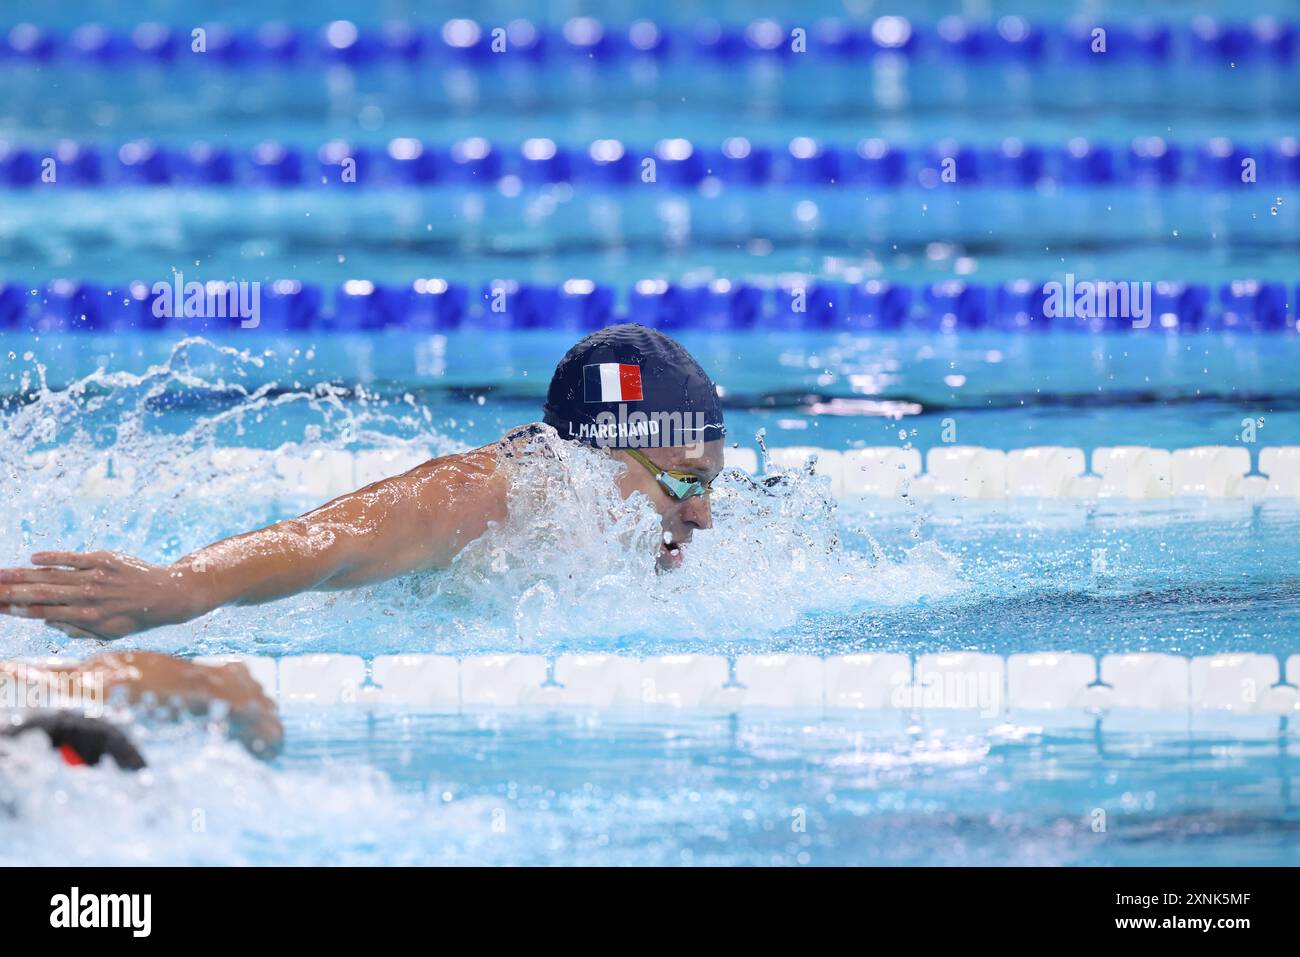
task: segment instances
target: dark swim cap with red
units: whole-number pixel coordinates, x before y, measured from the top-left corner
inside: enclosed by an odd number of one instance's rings
[[[146,766],[145,760],[127,736],[119,729],[105,720],[87,717],[76,713],[56,711],[35,713],[16,725],[0,730],[0,736],[14,737],[31,732],[44,733],[51,747],[58,751],[68,764],[96,766],[105,754],[112,757],[119,768],[128,771],[140,770]]]
[[[603,448],[639,448],[676,447],[722,438],[726,433],[717,388],[698,363],[679,343],[656,330],[636,324],[619,324],[592,333],[573,346],[558,364],[548,390],[543,420],[564,438]]]

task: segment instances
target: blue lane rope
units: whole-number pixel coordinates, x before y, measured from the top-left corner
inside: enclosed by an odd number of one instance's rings
[[[1300,288],[1273,281],[1239,280],[1212,287],[1194,282],[1118,283],[1112,291],[1087,280],[1056,285],[1024,279],[989,285],[948,279],[916,287],[876,280],[853,284],[816,279],[770,286],[722,279],[698,286],[647,278],[622,291],[585,278],[553,285],[498,279],[478,287],[439,278],[422,278],[401,285],[350,279],[327,295],[320,286],[293,279],[249,285],[216,280],[177,289],[173,283],[128,282],[110,285],[60,278],[40,287],[0,282],[0,332],[238,330],[256,296],[259,332],[363,332],[393,328],[417,331],[551,329],[581,331],[630,320],[666,330],[951,332],[986,330],[1028,334],[1051,331],[1158,333],[1211,331],[1280,332],[1296,329]]]
[[[1256,62],[1292,65],[1298,60],[1297,24],[1265,16],[1246,21],[1199,16],[1185,23],[1138,19],[1131,22],[1077,20],[1036,24],[1015,15],[980,21],[951,16],[926,24],[895,15],[867,20],[822,19],[804,23],[761,20],[740,24],[706,20],[686,25],[659,24],[646,20],[617,24],[579,16],[553,26],[517,19],[498,24],[458,19],[441,24],[400,22],[373,26],[337,21],[310,29],[270,22],[254,29],[234,29],[221,24],[183,25],[144,23],[125,31],[90,23],[62,33],[24,22],[7,29],[0,41],[0,58],[33,63],[65,62],[105,67],[196,63],[238,68],[259,65],[287,67],[332,63],[350,66],[433,63],[483,69],[509,64],[617,63],[636,58],[704,64],[758,58],[794,63],[802,57],[857,61],[883,55],[938,59],[961,63],[1002,61],[1023,64],[1127,64],[1162,66],[1175,61],[1242,69]]]
[[[0,187],[37,189],[61,185],[88,189],[163,186],[293,189],[312,187],[414,188],[436,186],[499,188],[512,181],[520,188],[570,183],[595,188],[650,186],[696,190],[712,183],[735,187],[814,186],[894,190],[909,186],[1038,188],[1045,185],[1228,188],[1300,184],[1300,136],[1250,143],[1219,137],[1195,144],[1179,144],[1149,135],[1116,145],[1077,137],[1058,145],[1039,145],[1010,137],[991,147],[950,141],[910,148],[870,137],[853,144],[836,144],[801,136],[777,146],[732,136],[719,144],[699,144],[676,137],[646,146],[606,138],[575,148],[537,137],[507,148],[476,136],[449,144],[430,144],[403,136],[375,148],[334,139],[315,149],[267,141],[242,151],[202,141],[177,148],[142,140],[107,149],[66,139],[43,149],[0,142]]]

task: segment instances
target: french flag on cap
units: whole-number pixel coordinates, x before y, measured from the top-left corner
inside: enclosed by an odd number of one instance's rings
[[[640,366],[636,365],[613,363],[602,363],[584,365],[584,402],[624,402],[643,401],[643,395]]]

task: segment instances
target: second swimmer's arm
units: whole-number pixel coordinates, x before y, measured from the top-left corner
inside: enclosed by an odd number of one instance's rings
[[[49,667],[20,662],[0,662],[0,685],[12,681],[26,688],[44,689],[47,696],[62,694],[78,700],[85,706],[103,706],[117,688],[123,690],[132,705],[150,697],[156,704],[205,714],[215,702],[225,702],[231,731],[259,756],[272,757],[280,748],[284,732],[274,704],[242,663],[205,665],[162,654],[147,652],[107,653],[67,667]]]
[[[167,566],[157,566],[115,553],[39,553],[33,557],[34,568],[0,569],[0,613],[44,619],[72,636],[111,638],[191,619],[224,605],[267,602],[307,590],[351,588],[424,568],[445,566],[465,544],[483,534],[488,522],[505,518],[505,487],[495,468],[495,447],[435,459],[411,471],[350,493],[302,516],[209,545]]]

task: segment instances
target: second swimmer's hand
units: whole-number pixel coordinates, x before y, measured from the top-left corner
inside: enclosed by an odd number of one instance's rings
[[[105,653],[76,666],[82,675],[101,675],[107,689],[123,687],[133,702],[149,696],[160,706],[172,706],[196,714],[208,713],[214,704],[220,702],[226,705],[231,732],[259,757],[271,757],[278,753],[283,741],[283,729],[274,704],[243,663],[201,664],[163,654],[137,651]]]
[[[63,552],[42,552],[32,555],[32,567],[0,569],[0,613],[21,617],[43,619],[51,626],[76,638],[114,639],[163,625],[186,621],[202,612],[195,603],[193,572],[178,572],[174,567],[154,565],[120,553],[100,551],[87,553]]]

